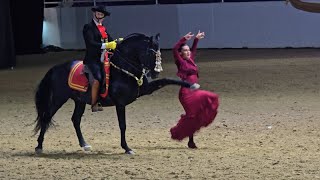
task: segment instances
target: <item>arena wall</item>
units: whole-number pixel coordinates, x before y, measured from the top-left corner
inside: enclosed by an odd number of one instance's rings
[[[167,49],[171,48],[177,39],[190,31],[195,33],[199,30],[206,32],[206,37],[199,45],[200,48],[279,48],[292,47],[296,48],[307,47],[320,47],[320,38],[319,34],[320,30],[320,14],[309,13],[297,10],[290,5],[286,6],[284,2],[243,2],[239,3],[218,3],[196,4],[162,5],[115,6],[107,7],[112,14],[105,22],[111,35],[116,38],[125,36],[131,33],[137,32],[149,35],[154,35],[159,32],[161,35],[161,47]],[[84,49],[84,44],[82,33],[82,29],[83,25],[91,20],[92,14],[89,7],[65,7],[61,8],[46,8],[45,12],[44,33],[43,37],[44,45],[53,45],[68,49]]]

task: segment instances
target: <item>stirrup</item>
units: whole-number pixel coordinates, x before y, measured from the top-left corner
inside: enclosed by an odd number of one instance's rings
[[[92,112],[103,111],[103,107],[100,105],[96,104],[92,106],[91,105]]]
[[[100,111],[103,111],[103,106],[99,103],[97,103],[98,107],[99,112]]]

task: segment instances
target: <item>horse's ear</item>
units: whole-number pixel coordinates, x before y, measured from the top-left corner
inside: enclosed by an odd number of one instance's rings
[[[160,40],[160,33],[157,33],[155,38],[157,42],[158,41]]]

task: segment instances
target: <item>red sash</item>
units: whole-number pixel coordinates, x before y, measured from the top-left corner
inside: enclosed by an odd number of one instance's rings
[[[106,32],[106,28],[102,25],[97,25],[98,28],[100,32],[102,39],[107,39],[108,37],[107,33]]]
[[[99,95],[102,97],[105,98],[108,94],[109,79],[110,69],[110,64],[108,56],[108,52],[106,52],[104,58],[104,68],[106,75],[106,89],[105,93]],[[105,40],[108,38],[108,34],[106,32],[106,28],[102,25],[97,25],[98,28],[100,32],[102,39]]]

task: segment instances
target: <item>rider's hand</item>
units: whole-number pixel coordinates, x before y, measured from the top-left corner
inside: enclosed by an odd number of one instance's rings
[[[116,41],[120,42],[123,41],[123,38],[118,38]]]
[[[200,30],[199,30],[197,35],[196,36],[197,39],[203,39],[205,37],[205,33],[204,32],[200,32]]]
[[[193,35],[190,31],[189,33],[184,36],[184,37],[186,40],[190,40],[194,35],[194,33]]]
[[[116,41],[110,41],[112,42],[107,42],[106,44],[106,48],[109,49],[114,50],[115,49],[117,45]]]

